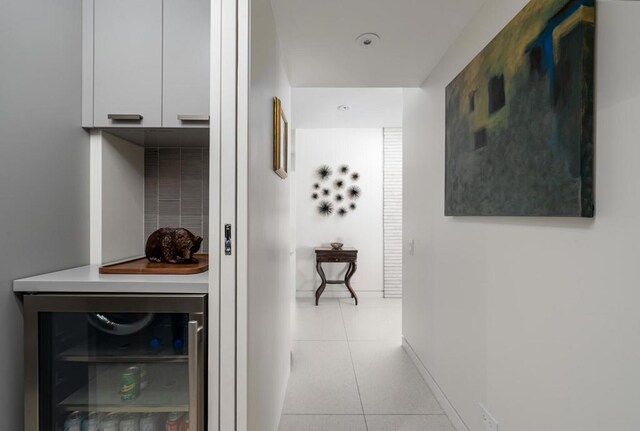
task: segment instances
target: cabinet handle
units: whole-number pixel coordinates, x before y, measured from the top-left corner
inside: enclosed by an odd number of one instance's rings
[[[111,120],[133,121],[139,121],[143,119],[143,116],[140,114],[108,114],[107,117]]]
[[[189,403],[189,413],[190,429],[194,431],[200,431],[198,422],[199,416],[199,378],[198,374],[199,364],[199,353],[198,348],[202,334],[203,327],[196,321],[188,321],[188,353]]]
[[[178,114],[177,116],[178,120],[183,121],[209,121],[211,116],[207,115],[192,115]]]

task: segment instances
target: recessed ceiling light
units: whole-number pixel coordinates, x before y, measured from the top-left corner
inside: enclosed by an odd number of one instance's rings
[[[343,112],[348,111],[352,108],[348,105],[339,105],[337,108],[338,111],[342,111]]]
[[[372,48],[377,45],[377,44],[380,40],[380,36],[374,33],[364,33],[356,38],[356,42],[362,47],[366,49]]]

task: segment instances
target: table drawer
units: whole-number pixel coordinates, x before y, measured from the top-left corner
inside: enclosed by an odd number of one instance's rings
[[[332,253],[328,254],[318,254],[315,259],[319,262],[332,263],[349,263],[356,262],[357,258],[357,255],[347,254]]]

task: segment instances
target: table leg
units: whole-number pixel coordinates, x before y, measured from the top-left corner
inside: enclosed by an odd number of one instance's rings
[[[358,304],[358,300],[357,296],[352,288],[350,284],[350,281],[352,277],[355,273],[357,269],[357,263],[352,261],[345,277],[345,284],[352,296],[352,297],[355,301],[355,305],[357,306]]]
[[[321,262],[317,262],[316,269],[321,278],[322,281],[320,286],[319,287],[316,291],[315,296],[315,305],[318,306],[318,302],[320,297],[324,291],[326,287],[327,282],[325,274],[322,268]]]
[[[351,261],[349,264],[348,262],[347,270],[345,274],[345,281],[344,283],[346,287],[347,283],[346,280],[350,279],[353,269],[353,264]],[[351,291],[351,289],[349,289],[351,294],[351,297],[354,298],[354,294]]]

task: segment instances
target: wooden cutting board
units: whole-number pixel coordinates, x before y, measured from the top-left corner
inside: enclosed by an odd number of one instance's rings
[[[99,270],[99,274],[150,274],[173,275],[188,275],[201,273],[208,270],[208,254],[197,254],[194,256],[199,262],[195,264],[175,264],[150,262],[146,257],[132,259],[127,261],[100,266]]]

